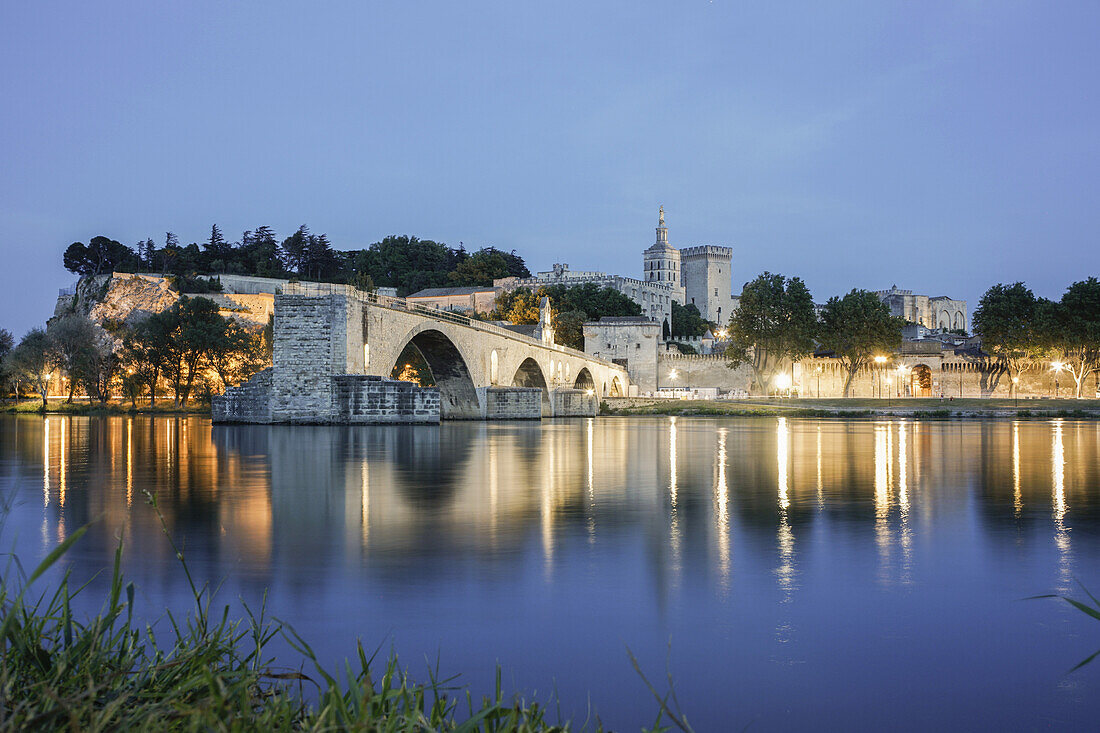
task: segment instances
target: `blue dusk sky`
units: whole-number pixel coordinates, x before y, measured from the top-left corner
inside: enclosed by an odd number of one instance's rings
[[[51,315],[57,289],[75,280],[60,264],[66,245],[103,234],[129,244],[173,230],[184,243],[202,240],[216,221],[229,238],[266,224],[284,236],[304,222],[342,248],[360,248],[391,234],[411,234],[473,249],[487,245],[518,250],[533,271],[561,263],[640,277],[642,250],[653,242],[658,204],[665,206],[672,245],[723,244],[734,248],[734,290],[764,270],[802,276],[819,302],[853,288],[903,288],[976,300],[989,284],[1023,279],[1043,296],[1057,297],[1071,281],[1100,272],[1100,81],[1100,2],[867,2],[857,3],[631,2],[494,3],[5,2],[0,10],[0,252],[0,324],[18,335]]]

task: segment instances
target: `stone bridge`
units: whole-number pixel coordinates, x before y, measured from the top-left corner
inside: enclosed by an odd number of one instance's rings
[[[440,419],[500,419],[595,415],[600,397],[628,395],[629,381],[625,367],[553,343],[548,307],[544,305],[542,319],[533,336],[457,314],[335,284],[324,293],[316,284],[290,285],[275,296],[273,367],[215,401],[213,408],[215,422],[332,423],[436,422]],[[423,356],[437,385],[433,389],[390,378],[404,350],[411,343]]]

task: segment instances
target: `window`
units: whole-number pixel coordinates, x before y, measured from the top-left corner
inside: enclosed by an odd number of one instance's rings
[[[717,296],[718,296],[718,290],[716,287],[714,290],[714,295]]]

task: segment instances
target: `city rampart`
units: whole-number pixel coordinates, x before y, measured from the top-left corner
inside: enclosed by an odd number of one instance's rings
[[[963,397],[1032,398],[1074,395],[1075,383],[1068,373],[1056,373],[1047,365],[1011,376],[992,359],[947,353],[894,355],[883,365],[872,364],[859,370],[852,381],[848,397],[905,396],[928,397]],[[794,389],[804,396],[829,398],[842,397],[846,373],[839,361],[832,358],[809,358],[796,364],[793,373]],[[1082,397],[1093,397],[1098,389],[1098,374],[1087,379]],[[1011,377],[1016,375],[1020,381],[1014,384]]]
[[[707,355],[688,355],[671,352],[658,354],[659,388],[664,389],[679,387],[688,388],[716,388],[721,392],[747,392],[751,382],[752,372],[750,366],[743,364],[731,369],[728,358],[721,354]]]

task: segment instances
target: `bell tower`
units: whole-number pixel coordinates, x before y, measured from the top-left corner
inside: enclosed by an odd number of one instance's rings
[[[668,243],[668,229],[665,222],[663,206],[659,210],[659,218],[656,230],[656,242],[644,251],[644,281],[671,285],[672,290],[672,299],[684,304],[683,284],[681,278],[681,261],[680,252]]]

